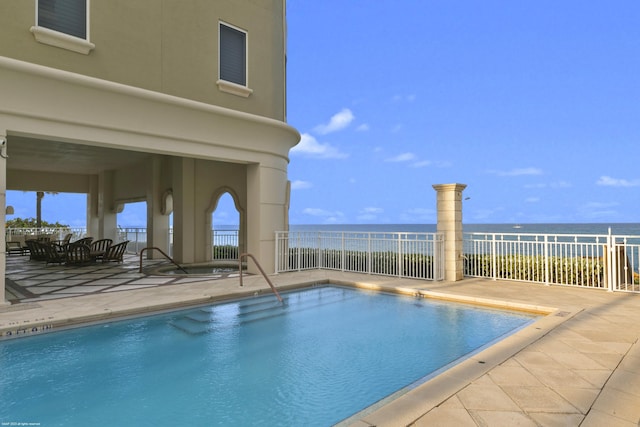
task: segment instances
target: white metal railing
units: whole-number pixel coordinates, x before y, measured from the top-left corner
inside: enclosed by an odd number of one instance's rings
[[[86,229],[82,227],[40,227],[42,228],[33,227],[31,228],[6,228],[6,241],[13,241],[46,238],[53,241],[58,240],[62,240],[67,234],[71,233],[72,235],[71,240],[76,240],[86,236]]]
[[[311,269],[324,269],[392,276],[418,278],[430,280],[444,280],[444,251],[443,236],[438,233],[371,232],[311,231],[289,232],[281,231],[276,233],[276,259],[275,272],[297,271]]]
[[[639,292],[639,277],[640,262],[638,258],[640,246],[640,236],[587,235],[492,233],[464,233],[464,255],[465,261],[464,272],[466,276],[508,280],[526,281],[554,285],[563,285],[635,292]]]
[[[6,233],[6,241],[21,241],[46,237],[51,241],[62,240],[68,233],[72,233],[71,242],[87,236],[87,230],[83,227],[57,228],[44,227],[42,228],[7,228]],[[211,258],[221,260],[237,260],[239,252],[239,230],[235,229],[220,229],[218,230],[212,230],[212,239]],[[143,249],[147,247],[147,231],[146,227],[118,227],[117,238],[117,242],[128,241],[127,252],[140,253]],[[172,256],[173,242],[173,229],[171,228],[168,233],[169,249],[169,255]]]
[[[214,260],[237,260],[239,255],[239,230],[235,229],[214,229],[212,232],[212,251],[211,258]]]

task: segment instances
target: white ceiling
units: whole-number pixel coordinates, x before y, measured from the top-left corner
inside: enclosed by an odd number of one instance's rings
[[[42,172],[58,172],[78,174],[96,174],[100,172],[137,163],[147,158],[150,154],[140,152],[114,149],[94,146],[16,136],[9,136],[6,153],[8,157],[7,162],[7,169],[24,170],[34,170]]]

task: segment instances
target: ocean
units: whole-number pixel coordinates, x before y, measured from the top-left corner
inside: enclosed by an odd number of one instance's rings
[[[610,228],[612,234],[618,236],[640,236],[640,223],[547,223],[536,223],[534,224],[463,224],[463,232],[514,233],[547,234],[594,235],[607,235]],[[430,233],[436,231],[436,224],[290,224],[290,231],[333,231],[356,232],[397,232]]]

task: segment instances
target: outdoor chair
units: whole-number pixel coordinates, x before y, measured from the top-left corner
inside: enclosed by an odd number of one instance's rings
[[[26,241],[27,247],[29,248],[30,256],[30,260],[41,261],[45,261],[47,257],[46,250],[45,248],[46,244],[35,240],[31,239]]]
[[[77,244],[84,244],[90,246],[93,240],[93,237],[84,237],[72,243]]]
[[[85,244],[73,243],[67,246],[66,259],[66,265],[80,265],[90,263],[95,261],[95,259],[91,257],[90,253],[91,251],[89,246]]]
[[[104,238],[106,239],[100,239],[94,242],[90,246],[91,252],[91,256],[95,258],[95,259],[99,259],[103,257],[111,245],[113,241],[110,239]]]
[[[6,251],[9,256],[12,253],[19,253],[23,255],[25,250],[22,246],[20,242],[16,241],[7,241],[6,244]]]
[[[123,256],[126,250],[129,241],[126,241],[110,246],[107,250],[102,258],[103,263],[110,261],[123,262]]]
[[[55,244],[44,244],[43,246],[46,256],[45,260],[47,265],[51,263],[55,263],[60,264],[66,262],[67,258],[66,248]]]
[[[67,233],[64,238],[61,240],[55,242],[61,246],[64,246],[70,243],[70,240],[73,235],[73,233]]]

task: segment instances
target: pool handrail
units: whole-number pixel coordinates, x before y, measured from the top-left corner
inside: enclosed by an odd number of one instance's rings
[[[163,251],[160,248],[156,247],[144,247],[140,252],[140,262],[139,273],[142,273],[142,269],[143,253],[147,250],[155,250],[159,251],[162,255],[175,265],[186,274],[188,274],[188,272],[180,265],[176,262]]]
[[[279,301],[280,303],[284,303],[282,298],[269,278],[257,260],[252,254],[248,253],[241,253],[238,258],[239,266],[239,274],[240,286],[243,286],[243,272],[242,259],[245,257],[251,258],[254,262],[261,273],[269,285],[271,289]]]

